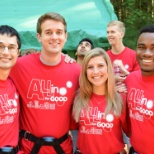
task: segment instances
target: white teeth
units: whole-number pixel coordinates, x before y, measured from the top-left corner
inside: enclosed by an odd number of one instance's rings
[[[57,45],[56,41],[55,43],[50,43],[50,44],[55,46],[56,45]]]
[[[0,57],[0,59],[9,59],[11,58]]]
[[[0,58],[0,61],[5,63],[10,61],[12,59],[6,58]]]
[[[148,60],[142,59],[142,61],[148,63],[153,62],[153,60]]]
[[[113,41],[115,39],[109,39],[109,41]]]
[[[101,78],[101,76],[100,76],[96,76],[92,78],[97,79]]]

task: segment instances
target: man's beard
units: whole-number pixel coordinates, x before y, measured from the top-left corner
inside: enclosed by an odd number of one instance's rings
[[[85,52],[78,52],[77,51],[76,56],[85,56]]]

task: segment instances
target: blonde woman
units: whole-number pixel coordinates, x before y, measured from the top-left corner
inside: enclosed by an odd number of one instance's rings
[[[126,112],[125,97],[123,94],[122,97],[117,93],[115,89],[115,83],[113,71],[111,62],[109,57],[103,49],[99,48],[94,48],[88,53],[86,55],[83,61],[82,69],[80,77],[80,89],[76,95],[74,104],[73,109],[73,115],[75,120],[79,125],[78,138],[77,145],[78,149],[75,153],[88,154],[110,154],[125,153],[124,149],[124,145],[121,128],[127,133],[127,123]]]

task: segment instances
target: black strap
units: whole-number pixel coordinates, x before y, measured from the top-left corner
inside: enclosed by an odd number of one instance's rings
[[[1,148],[0,149],[0,154],[17,154],[18,152],[18,147],[16,147],[12,149],[11,152],[3,152]]]
[[[130,146],[129,154],[133,154],[137,153],[132,146],[131,148]]]
[[[75,154],[82,154],[80,150],[79,151],[78,147],[74,153]]]
[[[61,146],[59,145],[62,143],[68,138],[68,133],[67,133],[63,136],[57,139],[52,140],[54,141],[48,142],[43,139],[44,138],[39,138],[35,136],[29,132],[27,131],[21,130],[20,133],[20,138],[25,138],[23,139],[28,140],[34,142],[34,145],[32,149],[30,154],[37,154],[39,151],[42,145],[43,146],[53,146],[53,147],[57,153],[58,154],[65,154]]]

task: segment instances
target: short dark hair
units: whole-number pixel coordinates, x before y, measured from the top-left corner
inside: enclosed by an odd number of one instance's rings
[[[154,24],[150,24],[152,25],[148,25],[142,28],[140,31],[139,35],[143,34],[141,33],[151,32],[149,33],[154,33]]]
[[[21,40],[19,34],[13,27],[6,25],[1,25],[0,28],[0,34],[3,35],[5,34],[12,37],[15,36],[16,36],[17,39],[18,49],[22,48],[21,47]]]
[[[39,17],[38,21],[37,22],[37,30],[36,28],[37,32],[37,33],[41,34],[42,32],[41,26],[44,21],[49,20],[55,20],[60,22],[63,23],[63,24],[65,28],[65,32],[67,32],[67,24],[64,18],[64,17],[59,14],[55,12],[50,12],[46,13]]]
[[[80,44],[85,41],[89,42],[91,44],[92,50],[94,47],[92,40],[88,38],[84,38],[79,42],[78,47],[79,45]]]

